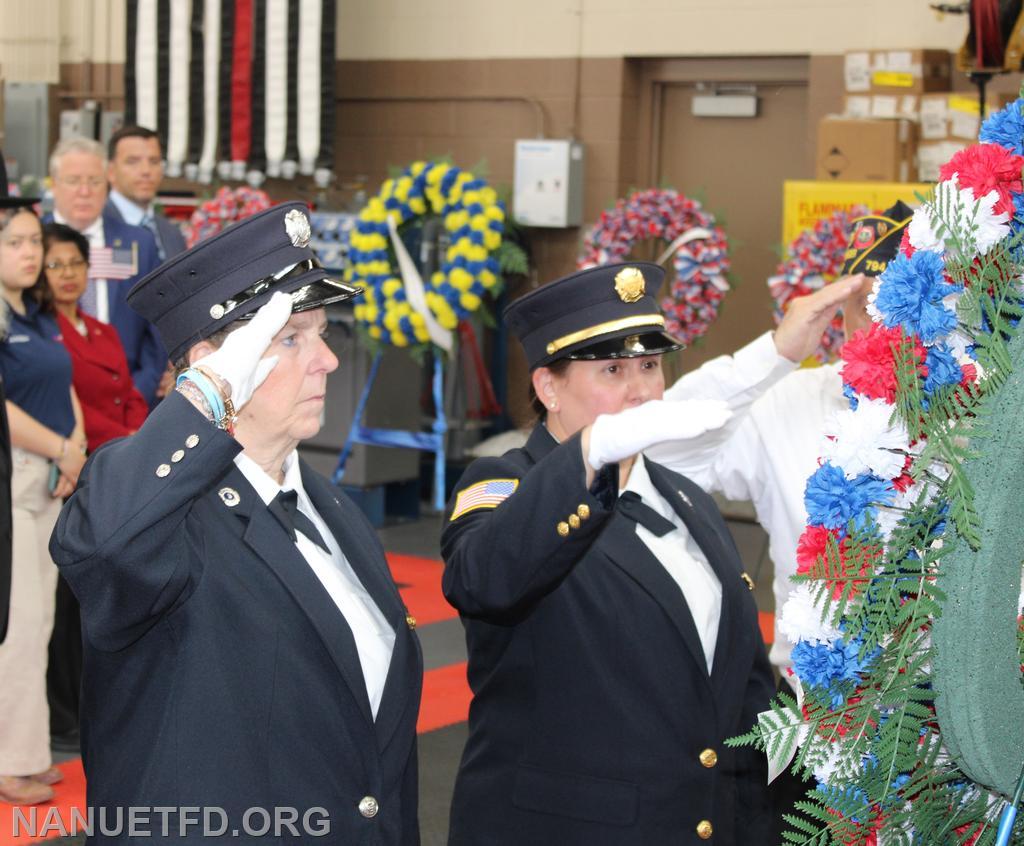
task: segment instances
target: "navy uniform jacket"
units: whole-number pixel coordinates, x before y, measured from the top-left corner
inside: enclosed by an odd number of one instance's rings
[[[537,426],[524,449],[474,462],[459,483],[460,490],[487,479],[518,479],[518,488],[495,509],[478,508],[452,520],[450,504],[442,537],[445,597],[461,612],[469,649],[468,675],[473,694],[468,739],[457,778],[451,815],[450,844],[530,844],[534,846],[660,846],[704,843],[697,830],[702,821],[711,822],[713,844],[767,844],[769,816],[764,755],[749,749],[727,749],[723,740],[749,730],[775,691],[752,596],[742,578],[738,553],[713,500],[690,481],[648,460],[650,479],[686,523],[722,583],[722,615],[710,678],[697,631],[681,590],[636,534],[636,524],[616,510],[615,492],[602,496],[587,490],[578,434],[559,446],[542,426]],[[563,536],[557,525],[582,512],[587,517]]]
[[[80,602],[85,636],[81,728],[89,807],[220,807],[239,831],[247,808],[296,808],[301,819],[309,808],[327,809],[330,835],[290,841],[351,846],[411,846],[418,843],[415,727],[421,691],[422,657],[375,532],[350,500],[303,464],[303,486],[355,571],[397,634],[378,717],[373,720],[354,641],[345,619],[287,534],[232,461],[241,445],[214,426],[175,392],[154,411],[137,434],[102,447],[90,459],[55,528],[49,549]],[[187,838],[169,837],[177,842],[207,843],[200,827],[193,825]],[[380,805],[377,814],[366,817],[358,808],[366,796]],[[96,836],[91,843],[128,842]],[[276,843],[272,834],[248,842]]]

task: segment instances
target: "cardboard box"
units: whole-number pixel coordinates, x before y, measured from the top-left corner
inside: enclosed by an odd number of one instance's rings
[[[916,121],[919,119],[920,101],[920,95],[879,95],[845,95],[843,116],[847,118],[860,119],[876,118],[881,119],[892,119],[903,118]]]
[[[919,179],[923,182],[938,182],[941,167],[949,161],[955,153],[971,144],[973,142],[962,140],[931,140],[927,141],[920,141],[918,147],[918,169]]]
[[[958,139],[972,142],[977,140],[981,122],[979,101],[977,96],[971,94],[944,92],[945,93],[925,94],[921,97],[921,116],[920,139],[933,141]],[[990,94],[986,96],[985,111],[986,116],[1001,109],[1017,97],[1010,94]]]
[[[912,50],[856,51],[846,53],[844,61],[844,79],[847,93],[914,94],[949,90],[951,81],[951,54],[945,50]]]
[[[916,179],[916,151],[917,129],[915,122],[904,119],[885,120],[877,119],[860,120],[831,117],[826,117],[819,122],[816,164],[816,179],[830,181],[869,181],[908,182]]]

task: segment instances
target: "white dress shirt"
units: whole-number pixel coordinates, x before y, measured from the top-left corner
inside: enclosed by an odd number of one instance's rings
[[[713,455],[695,458],[687,442],[660,445],[648,452],[654,460],[689,477],[707,491],[719,491],[731,500],[751,500],[759,522],[769,535],[769,552],[774,568],[773,586],[776,626],[769,659],[781,670],[790,665],[791,644],[777,629],[782,608],[793,586],[789,579],[796,571],[796,546],[808,518],[803,500],[807,479],[818,466],[824,429],[832,414],[849,406],[842,392],[839,363],[793,371],[769,387],[751,404],[739,408],[728,424],[728,437],[718,444]],[[753,364],[754,373],[765,366]],[[679,382],[666,395],[676,391]]]
[[[330,555],[300,532],[296,532],[296,546],[344,617],[352,633],[357,649],[372,713],[376,719],[384,688],[395,642],[395,632],[358,578],[328,527],[311,503],[303,487],[297,452],[293,451],[286,459],[284,485],[279,485],[254,461],[242,452],[233,461],[268,506],[282,490],[293,490],[297,493],[299,510],[312,521],[330,549]]]
[[[145,207],[140,206],[123,195],[115,189],[111,189],[109,193],[108,198],[118,210],[126,223],[135,226],[145,226],[144,221],[148,218],[153,218],[154,210],[152,203]]]
[[[644,503],[669,520],[677,527],[660,538],[637,522],[636,529],[637,535],[664,567],[681,589],[694,621],[704,653],[709,676],[712,670],[721,613],[722,590],[720,581],[699,546],[692,537],[681,518],[653,485],[642,457],[638,457],[632,467],[628,481],[620,491],[632,491],[639,495]]]
[[[94,279],[90,278],[87,283],[87,288],[92,288],[95,292],[95,300],[96,304],[95,313],[90,315],[106,325],[110,322],[108,290],[108,283],[106,279]],[[100,215],[90,226],[80,232],[89,242],[91,248],[101,248],[106,246],[102,215]],[[69,225],[67,221],[59,212],[54,210],[54,222]]]

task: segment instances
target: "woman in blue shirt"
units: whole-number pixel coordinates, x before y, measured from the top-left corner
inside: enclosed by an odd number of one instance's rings
[[[24,805],[52,799],[51,785],[62,777],[51,764],[46,686],[47,646],[53,622],[57,571],[46,547],[64,497],[72,492],[84,461],[85,437],[81,411],[72,388],[72,366],[53,317],[41,311],[37,300],[27,292],[39,280],[43,262],[43,235],[40,221],[24,199],[18,204],[0,204],[0,335],[0,370],[5,388],[12,449],[13,560],[10,620],[6,639],[0,649],[0,800]]]

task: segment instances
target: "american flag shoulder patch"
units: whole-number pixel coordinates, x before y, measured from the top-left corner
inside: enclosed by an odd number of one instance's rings
[[[473,484],[458,493],[450,520],[454,521],[459,517],[471,511],[479,509],[492,509],[497,507],[515,491],[519,483],[519,479],[490,479]]]

